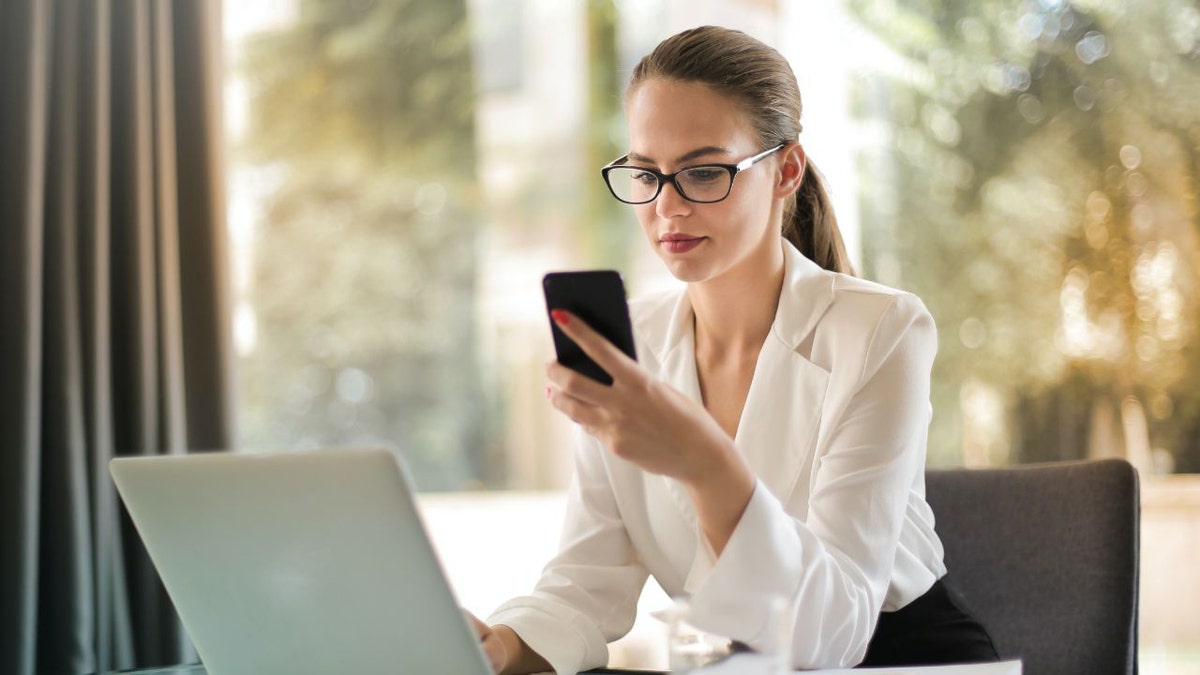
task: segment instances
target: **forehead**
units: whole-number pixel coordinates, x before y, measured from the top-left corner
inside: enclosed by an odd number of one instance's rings
[[[736,101],[704,84],[656,78],[642,83],[631,92],[626,105],[626,114],[632,152],[654,159],[662,166],[698,147],[711,146],[728,148],[732,154],[749,152],[755,149],[755,138],[750,118]]]

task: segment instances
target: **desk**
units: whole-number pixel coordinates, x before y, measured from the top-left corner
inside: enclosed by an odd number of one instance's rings
[[[799,671],[807,675],[1021,675],[1022,669],[1020,661],[1006,661],[997,663],[933,666],[869,668],[857,669],[826,669],[810,671]],[[761,660],[756,664],[754,660],[740,661],[740,656],[735,656],[725,661],[693,672],[697,675],[751,675],[762,672]],[[754,659],[753,655],[749,655],[749,659]]]
[[[847,669],[803,671],[811,675],[1021,675],[1022,670],[1019,660],[998,663],[925,667]],[[102,675],[208,675],[203,665],[186,665],[172,667],[138,670],[116,671]],[[696,672],[696,675],[739,675],[750,672],[735,658]],[[600,674],[652,675],[662,671],[649,671],[601,669],[589,672]]]

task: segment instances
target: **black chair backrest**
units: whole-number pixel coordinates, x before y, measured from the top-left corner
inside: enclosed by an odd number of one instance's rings
[[[937,531],[944,544],[949,586],[957,591],[989,631],[1002,658],[1021,658],[1025,675],[1124,675],[1136,673],[1139,537],[1140,505],[1137,473],[1127,461],[1115,460],[1061,462],[994,469],[929,470],[926,475],[927,498],[935,514]]]

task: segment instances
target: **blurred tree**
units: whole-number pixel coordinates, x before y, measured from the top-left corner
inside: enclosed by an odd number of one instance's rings
[[[1154,459],[1182,470],[1200,471],[1200,348],[1197,344],[1200,260],[1196,195],[1200,169],[1200,14],[1195,3],[1167,0],[1143,3],[971,0],[850,0],[853,14],[896,58],[857,80],[856,116],[891,140],[863,157],[863,229],[868,276],[915,291],[926,301],[938,322],[941,340],[935,372],[931,462],[957,461],[960,447],[968,461],[1036,461],[1114,452],[1147,466],[1153,447],[1170,450]]]
[[[403,451],[421,489],[450,489],[502,481],[499,462],[484,452],[489,426],[477,373],[475,311],[477,203],[471,42],[465,0],[299,0],[295,23],[251,38],[240,67],[250,89],[247,141],[235,152],[276,184],[254,242],[253,306],[258,323],[254,352],[242,361],[243,446],[271,448],[385,444]]]
[[[586,197],[581,219],[584,248],[593,264],[618,269],[625,269],[630,257],[630,247],[634,240],[629,209],[613,198],[600,176],[600,168],[623,153],[618,139],[623,138],[624,117],[622,103],[623,86],[617,48],[617,32],[618,12],[612,0],[586,0],[587,56],[587,103],[585,168],[583,174]]]

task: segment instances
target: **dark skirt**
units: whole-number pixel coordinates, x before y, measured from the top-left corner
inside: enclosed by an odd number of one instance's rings
[[[944,577],[934,583],[926,593],[899,610],[892,612],[881,612],[876,629],[868,646],[866,657],[860,665],[864,667],[925,665],[957,663],[990,662],[1001,660],[989,634],[979,621],[967,611],[960,597],[947,586]]]

